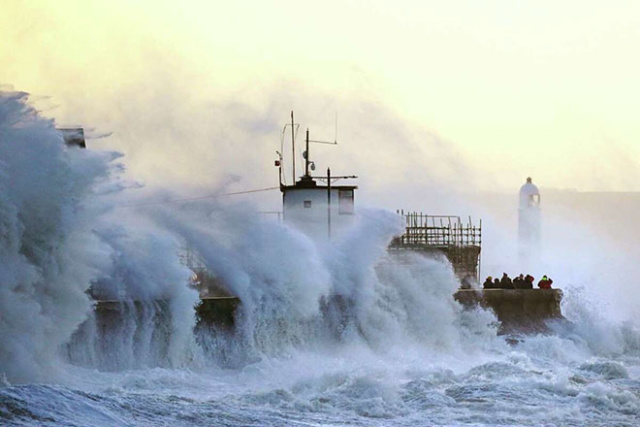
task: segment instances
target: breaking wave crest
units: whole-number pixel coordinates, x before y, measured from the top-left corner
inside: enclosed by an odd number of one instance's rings
[[[65,148],[59,133],[55,131],[53,122],[42,118],[26,102],[27,96],[23,93],[3,93],[0,97],[0,217],[1,224],[0,245],[0,275],[2,282],[0,289],[0,339],[3,343],[0,354],[4,374],[12,381],[30,381],[49,378],[55,369],[56,352],[91,310],[91,303],[85,292],[101,268],[103,246],[91,230],[93,221],[98,209],[88,199],[94,185],[98,185],[106,179],[110,171],[110,161],[116,157],[111,153],[83,152]]]
[[[194,337],[196,292],[186,286],[192,273],[180,260],[180,249],[186,245],[196,252],[206,268],[220,279],[230,293],[241,298],[242,307],[238,314],[238,332],[232,337],[216,337],[213,352],[235,347],[258,358],[330,343],[357,342],[382,352],[406,342],[443,351],[461,351],[480,335],[495,336],[491,315],[479,312],[472,323],[450,296],[459,285],[447,263],[410,256],[400,259],[387,255],[385,247],[400,227],[394,214],[378,210],[363,210],[355,227],[330,243],[318,243],[284,225],[258,217],[248,207],[205,203],[120,209],[126,199],[116,153],[66,147],[53,121],[43,118],[28,103],[25,93],[2,93],[0,127],[2,158],[0,214],[3,225],[1,306],[3,314],[0,328],[2,371],[10,383],[52,379],[62,356],[76,364],[110,370],[207,363],[207,349],[198,348]],[[126,319],[119,323],[96,316],[90,294],[115,303]]]

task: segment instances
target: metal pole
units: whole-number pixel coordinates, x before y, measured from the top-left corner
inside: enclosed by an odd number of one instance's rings
[[[279,156],[279,185],[282,190],[283,184],[283,157],[281,152],[277,152],[277,153]]]
[[[481,246],[482,240],[481,236],[482,230],[482,219],[480,219],[479,226],[480,230],[479,231],[480,235],[479,236],[479,243],[480,251],[478,263],[478,282],[482,276],[481,277],[482,259],[482,253]]]
[[[309,176],[309,130],[307,127],[306,134],[306,142],[305,161],[305,176]]]
[[[328,216],[328,238],[331,239],[331,175],[330,168],[328,168],[327,171],[327,186],[328,190],[327,194],[328,200],[328,212],[327,210]]]
[[[292,141],[292,163],[293,167],[292,171],[293,177],[293,184],[295,185],[296,180],[295,165],[295,133],[294,114],[292,110],[291,112],[291,119]]]

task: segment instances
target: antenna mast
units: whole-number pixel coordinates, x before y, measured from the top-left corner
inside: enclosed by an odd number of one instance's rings
[[[296,181],[295,162],[295,130],[294,117],[294,113],[292,109],[291,114],[291,120],[292,142],[292,163],[293,169],[292,168],[293,182],[294,185]]]
[[[336,132],[334,141],[310,140],[309,135],[309,128],[307,128],[306,133],[306,150],[302,153],[305,160],[305,176],[310,177],[309,171],[309,167],[311,164],[311,169],[315,171],[315,165],[313,161],[310,161],[309,148],[309,144],[312,143],[324,144],[333,145],[337,145],[337,121],[336,122]],[[337,120],[337,114],[335,119]]]
[[[308,177],[309,175],[309,162],[310,164],[309,157],[309,141],[310,143],[309,136],[309,130],[307,127],[306,134],[306,149],[304,157],[305,159],[305,176]]]

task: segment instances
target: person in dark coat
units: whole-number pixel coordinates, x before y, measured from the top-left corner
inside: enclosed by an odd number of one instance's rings
[[[512,289],[514,288],[512,280],[511,280],[507,274],[508,273],[503,273],[502,279],[500,281],[500,285],[502,289]]]
[[[533,289],[534,279],[535,281],[534,277],[528,274],[525,278],[525,289]]]
[[[512,280],[514,290],[515,289],[520,289],[520,279],[518,275],[516,275]]]
[[[493,289],[494,287],[493,281],[491,276],[488,276],[483,284],[483,288],[486,289]]]
[[[523,274],[520,274],[520,275],[513,279],[513,284],[515,289],[526,289],[526,282]]]
[[[500,289],[501,287],[500,279],[498,279],[497,276],[494,280],[494,283],[493,288],[496,289]]]

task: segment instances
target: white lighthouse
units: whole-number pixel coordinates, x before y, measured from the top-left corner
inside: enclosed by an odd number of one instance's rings
[[[519,197],[519,219],[518,223],[519,249],[519,257],[520,263],[526,266],[536,262],[539,257],[541,242],[541,219],[540,194],[537,186],[532,183],[532,178],[529,177],[524,185],[520,188]]]
[[[295,184],[289,185],[283,184],[282,154],[276,164],[280,169],[280,187],[283,197],[283,218],[285,223],[294,227],[316,240],[330,239],[338,235],[354,223],[355,215],[354,197],[357,186],[349,185],[333,185],[337,180],[356,178],[355,176],[332,176],[329,168],[326,176],[312,176],[310,172],[315,170],[315,163],[310,159],[309,148],[309,143],[337,144],[337,140],[332,142],[309,140],[309,130],[306,131],[305,148],[303,155],[306,173],[295,182],[295,130],[298,126],[293,122],[293,111],[291,115],[292,143],[292,170]],[[285,125],[285,130],[290,125]]]

